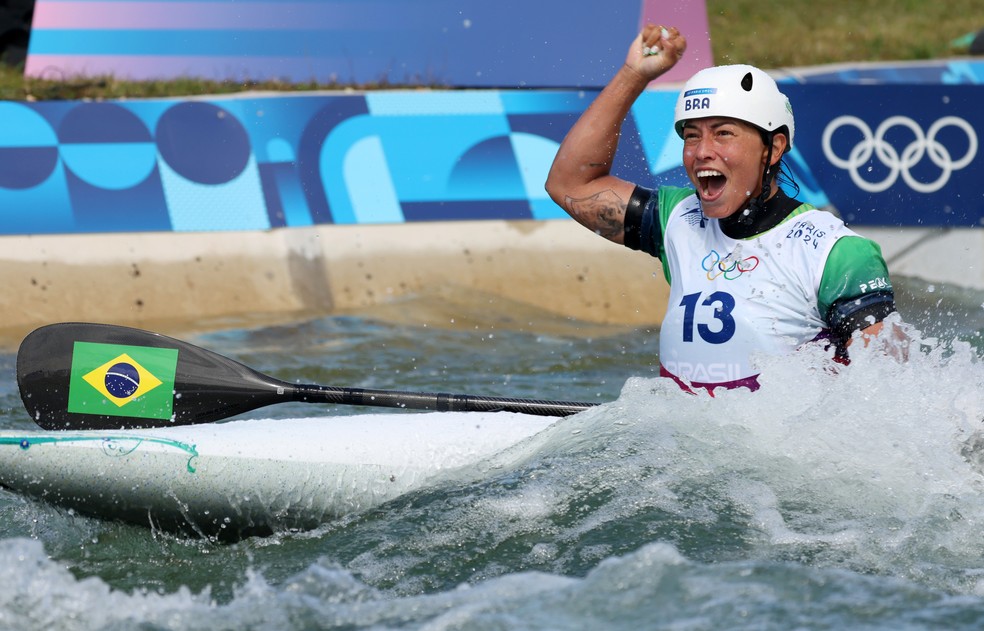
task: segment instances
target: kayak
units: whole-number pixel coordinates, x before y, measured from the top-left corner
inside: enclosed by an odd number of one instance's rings
[[[558,419],[512,412],[431,412],[371,414],[322,418],[248,420],[144,429],[56,431],[0,431],[0,487],[96,518],[129,522],[171,532],[224,540],[313,528],[342,516],[367,510],[408,493],[452,480],[478,479],[489,466],[500,466],[523,458],[529,451],[521,446]]]

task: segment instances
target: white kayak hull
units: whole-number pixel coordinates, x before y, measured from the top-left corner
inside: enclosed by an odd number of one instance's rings
[[[99,518],[127,521],[166,530],[227,539],[312,528],[338,517],[372,508],[403,494],[448,480],[480,475],[480,464],[511,449],[558,420],[551,418],[511,413],[397,413],[325,418],[248,420],[225,423],[136,430],[56,432],[1,431],[0,487]]]

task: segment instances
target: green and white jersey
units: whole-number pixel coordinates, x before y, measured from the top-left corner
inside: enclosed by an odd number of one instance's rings
[[[811,341],[828,337],[841,326],[829,320],[850,321],[853,312],[870,308],[872,300],[881,306],[871,324],[884,317],[886,300],[894,311],[888,272],[878,246],[848,229],[838,217],[805,204],[799,205],[780,225],[748,239],[735,239],[724,234],[718,221],[704,217],[697,195],[690,189],[661,187],[646,206],[649,216],[640,222],[646,231],[642,248],[661,258],[670,290],[667,312],[660,331],[660,360],[662,372],[687,385],[702,387],[757,387],[755,355],[787,354]]]

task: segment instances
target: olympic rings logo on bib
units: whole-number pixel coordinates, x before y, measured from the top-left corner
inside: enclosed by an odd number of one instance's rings
[[[926,132],[911,118],[899,115],[890,117],[881,123],[873,133],[868,125],[857,116],[843,115],[830,122],[825,129],[822,138],[822,145],[825,156],[834,165],[849,172],[852,180],[858,188],[871,193],[882,192],[891,187],[900,176],[909,187],[920,193],[933,193],[943,188],[949,180],[953,171],[963,169],[976,157],[978,140],[975,130],[965,119],[955,116],[942,117],[932,124]],[[861,132],[862,139],[849,153],[846,159],[836,154],[831,145],[832,135],[843,126],[853,126]],[[936,137],[943,128],[950,126],[956,127],[965,133],[968,141],[967,151],[955,161],[949,151]],[[920,182],[909,170],[927,158],[942,171],[938,177],[930,182]],[[860,170],[874,155],[890,171],[882,180],[873,182],[866,180]],[[900,152],[885,138],[886,132],[897,126],[909,129],[915,138]]]
[[[708,255],[702,260],[702,268],[707,274],[707,279],[713,281],[722,274],[726,280],[733,280],[755,269],[759,263],[759,258],[752,256],[739,260],[740,249],[723,258],[717,251],[712,249]]]

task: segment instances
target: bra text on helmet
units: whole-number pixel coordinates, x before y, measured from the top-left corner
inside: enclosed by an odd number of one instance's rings
[[[689,90],[684,93],[684,110],[687,111],[706,109],[710,107],[710,99],[707,95],[716,94],[717,88],[698,88]]]
[[[690,111],[702,109],[706,109],[710,107],[710,99],[707,97],[693,97],[685,100],[684,107],[685,111]]]

